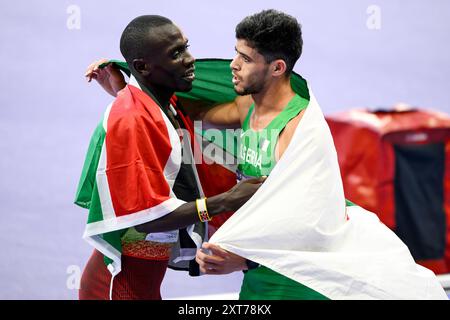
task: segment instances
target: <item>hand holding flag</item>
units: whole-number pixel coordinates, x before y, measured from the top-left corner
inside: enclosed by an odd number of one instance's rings
[[[196,260],[200,267],[201,272],[207,274],[213,274],[217,275],[222,274],[228,274],[236,271],[247,270],[246,259],[228,251],[227,251],[216,245],[211,243],[203,243],[202,248],[197,251]]]

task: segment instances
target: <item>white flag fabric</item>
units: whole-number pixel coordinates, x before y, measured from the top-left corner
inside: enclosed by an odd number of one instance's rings
[[[256,262],[307,286],[331,299],[448,299],[433,272],[415,263],[406,245],[372,213],[357,206],[346,208],[342,182],[336,152],[331,134],[322,112],[311,91],[311,99],[303,117],[286,151],[258,192],[214,234],[210,241],[229,251]]]

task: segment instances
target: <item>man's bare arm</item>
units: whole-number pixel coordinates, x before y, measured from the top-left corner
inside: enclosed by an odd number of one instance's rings
[[[256,178],[240,182],[228,191],[207,199],[207,208],[210,216],[214,216],[224,212],[235,211],[241,207],[259,188],[265,179],[261,178]],[[135,227],[138,232],[147,233],[161,232],[173,230],[186,227],[199,221],[195,201],[193,201],[182,205],[172,212],[160,218]]]
[[[244,121],[250,107],[253,102],[251,96],[238,96],[235,100],[230,102],[217,105],[212,108],[207,110],[199,115],[200,119],[209,123],[213,125],[229,127],[237,126],[242,125],[243,121]]]

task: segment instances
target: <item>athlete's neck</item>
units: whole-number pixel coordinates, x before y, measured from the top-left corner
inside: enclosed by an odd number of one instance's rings
[[[162,109],[167,110],[169,106],[170,100],[174,93],[173,91],[170,91],[166,89],[158,88],[155,86],[149,83],[143,79],[138,79],[137,77],[136,81],[137,80],[142,90],[152,98]]]
[[[280,79],[279,81],[275,81],[269,84],[258,93],[252,95],[255,105],[255,115],[259,117],[273,113],[275,114],[281,112],[295,95],[295,93],[291,87],[290,78],[285,79]]]

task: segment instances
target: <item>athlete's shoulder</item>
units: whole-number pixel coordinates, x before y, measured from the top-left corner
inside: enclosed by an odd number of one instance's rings
[[[113,130],[125,134],[129,134],[133,132],[148,132],[151,128],[161,126],[164,122],[161,110],[157,105],[145,105],[139,101],[134,101],[121,97],[117,97],[111,107],[109,114],[105,114],[107,121],[109,130]]]
[[[297,128],[300,124],[300,122],[304,114],[305,110],[304,108],[297,116],[296,116],[290,120],[282,131],[279,137],[277,148],[278,148],[277,153],[277,160],[281,157],[291,141]]]

